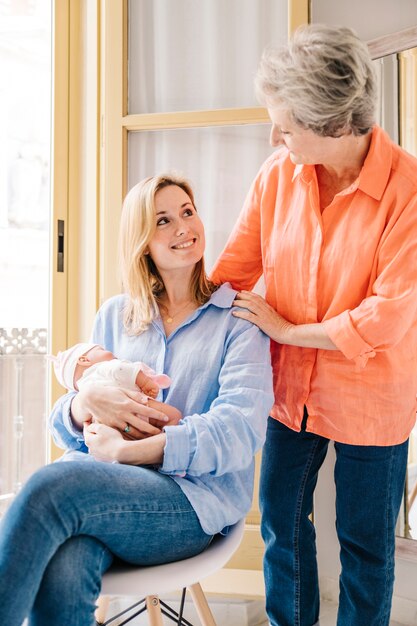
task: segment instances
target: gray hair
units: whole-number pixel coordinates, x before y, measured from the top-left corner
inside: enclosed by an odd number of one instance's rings
[[[375,112],[377,96],[377,86],[375,72],[367,46],[350,28],[315,24],[300,27],[295,32],[286,46],[270,47],[264,51],[255,80],[255,87],[258,98],[262,104],[269,106],[281,106],[290,112],[295,123],[322,136],[337,137],[345,133],[364,135],[371,129],[375,122]]]

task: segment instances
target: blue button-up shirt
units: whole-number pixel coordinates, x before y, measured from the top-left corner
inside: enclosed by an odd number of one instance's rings
[[[98,310],[91,339],[114,353],[117,358],[144,362],[158,373],[166,373],[173,379],[169,389],[161,391],[158,399],[177,407],[184,416],[179,425],[165,427],[166,443],[163,462],[158,471],[173,477],[193,506],[205,533],[214,534],[235,523],[247,513],[251,505],[254,474],[254,455],[264,441],[267,417],[273,403],[269,340],[257,327],[232,315],[230,309],[236,293],[226,283],[214,293],[208,302],[200,307],[167,338],[161,320],[156,318],[144,333],[130,337],[123,328],[122,312],[126,296],[120,295],[110,299]],[[51,430],[57,444],[62,447],[87,452],[82,433],[74,427],[70,415],[70,405],[74,394],[70,393],[58,400],[50,417]]]

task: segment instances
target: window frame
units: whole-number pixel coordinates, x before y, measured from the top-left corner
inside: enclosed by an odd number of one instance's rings
[[[52,108],[53,113],[52,134],[51,212],[50,309],[50,336],[49,349],[54,354],[77,342],[88,338],[95,313],[98,307],[98,274],[99,165],[100,149],[99,116],[99,90],[100,86],[99,53],[100,1],[96,0],[86,3],[62,0],[53,2],[53,85]],[[64,245],[64,271],[58,271],[57,264],[59,219],[65,224]],[[50,405],[64,392],[52,375],[50,382]],[[62,451],[52,444],[51,461],[61,455]]]

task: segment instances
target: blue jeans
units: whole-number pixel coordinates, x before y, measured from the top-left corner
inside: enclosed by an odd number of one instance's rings
[[[211,536],[205,534],[191,505],[178,486],[172,479],[148,468],[97,462],[74,461],[49,465],[36,472],[24,486],[12,504],[0,526],[0,625],[21,626],[25,617],[29,617],[29,626],[94,626],[95,602],[100,592],[101,578],[115,557],[139,565],[152,565],[186,558],[201,552],[210,542]]]
[[[335,469],[337,530],[341,551],[340,597],[337,626],[388,626],[391,607],[394,576],[395,526],[403,493],[407,461],[408,441],[399,445],[383,447],[373,446],[360,446],[335,443],[336,457]],[[313,494],[317,481],[319,470],[326,456],[329,440],[305,431],[295,432],[270,417],[263,453],[260,488],[260,501],[262,517],[261,531],[265,544],[264,567],[268,616],[272,626],[313,626],[319,618],[319,595],[314,526],[309,518],[313,508]]]

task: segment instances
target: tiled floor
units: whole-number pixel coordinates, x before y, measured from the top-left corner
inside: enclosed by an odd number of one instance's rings
[[[337,610],[337,605],[328,603],[322,603],[321,608],[320,622],[320,626],[335,626],[336,622]],[[402,626],[396,622],[391,621],[389,626]]]
[[[265,615],[262,602],[245,602],[221,600],[215,602],[211,599],[210,604],[217,626],[268,626],[268,621]],[[329,603],[322,602],[321,607],[320,626],[335,626],[337,614],[337,605]],[[191,603],[187,602],[184,617],[189,621],[197,626],[200,622]],[[130,626],[143,626],[148,625],[146,614],[142,614],[129,623]],[[116,604],[111,607],[109,614],[113,614],[119,610],[119,605]],[[164,616],[164,626],[174,623]],[[395,622],[390,622],[390,626],[402,626]],[[121,617],[120,620],[112,623],[115,626],[123,621]],[[169,602],[176,608],[176,599]]]

